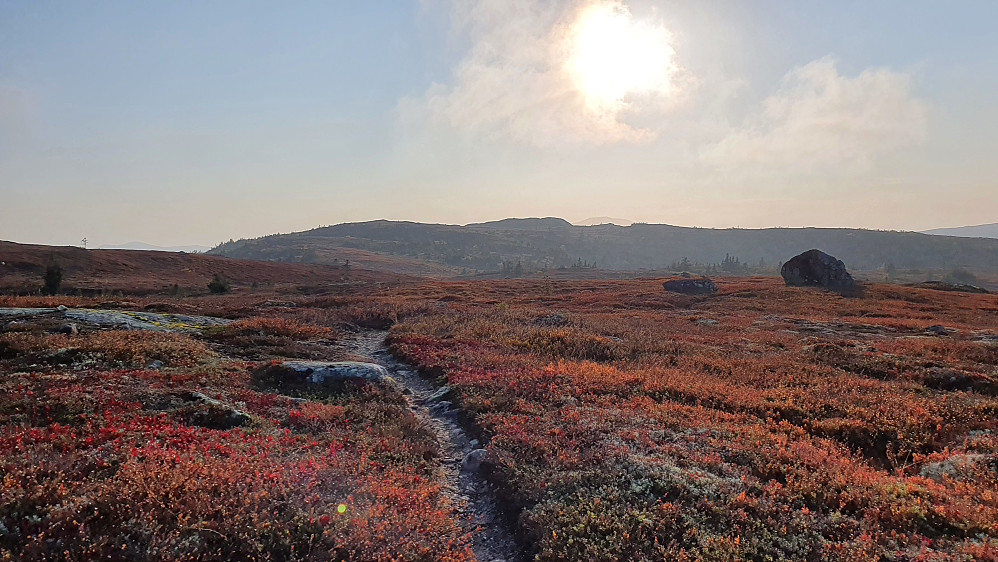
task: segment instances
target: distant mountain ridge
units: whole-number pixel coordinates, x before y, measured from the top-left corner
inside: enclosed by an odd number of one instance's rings
[[[998,223],[958,227],[941,228],[924,231],[926,234],[965,237],[998,238]]]
[[[624,219],[611,217],[602,216],[600,217],[592,217],[573,223],[576,226],[593,226],[605,224],[611,224],[619,226],[630,226],[635,222],[628,219]]]
[[[102,246],[98,249],[115,249],[138,250],[177,252],[207,252],[212,247],[196,245],[163,247],[137,241],[134,241],[118,245],[108,245]]]
[[[680,227],[658,224],[574,226],[558,218],[510,219],[464,226],[383,220],[342,224],[295,233],[229,242],[212,249],[210,253],[238,258],[323,263],[331,263],[339,251],[362,250],[373,255],[395,256],[457,271],[469,270],[496,271],[520,265],[523,270],[568,267],[582,263],[612,270],[665,269],[684,260],[714,265],[735,256],[744,264],[766,264],[771,267],[814,247],[842,259],[850,269],[871,271],[889,266],[909,270],[938,270],[959,267],[978,270],[998,271],[998,240],[950,237],[911,232],[821,228],[718,229]]]

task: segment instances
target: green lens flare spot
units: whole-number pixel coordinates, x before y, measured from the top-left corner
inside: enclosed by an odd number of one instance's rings
[[[345,513],[348,507],[344,504],[339,504],[337,508],[337,512],[341,514]]]

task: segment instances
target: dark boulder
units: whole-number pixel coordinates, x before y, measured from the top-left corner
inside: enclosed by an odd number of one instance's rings
[[[709,278],[681,278],[679,279],[670,279],[662,283],[663,287],[666,291],[675,292],[686,294],[711,294],[717,292],[717,287]]]
[[[855,283],[842,261],[817,249],[812,249],[794,257],[785,263],[781,270],[781,274],[787,286],[817,286],[835,289],[849,289],[854,287]]]

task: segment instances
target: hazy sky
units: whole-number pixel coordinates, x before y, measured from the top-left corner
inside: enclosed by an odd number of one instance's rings
[[[74,245],[86,236],[94,246],[139,240],[160,245],[200,244],[376,218],[462,223],[516,216],[559,216],[574,221],[596,216],[707,227],[842,226],[917,230],[998,220],[998,2],[879,1],[875,2],[523,0],[470,1],[448,0],[353,2],[60,2],[0,0],[0,240]]]

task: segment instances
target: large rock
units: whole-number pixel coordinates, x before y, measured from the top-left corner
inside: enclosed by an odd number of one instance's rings
[[[254,372],[254,377],[258,383],[279,388],[286,387],[297,387],[320,386],[333,382],[354,379],[363,379],[401,389],[401,384],[390,376],[388,372],[383,366],[372,363],[344,361],[336,362],[308,361],[285,361],[277,364],[264,365]]]
[[[717,292],[717,286],[709,279],[705,277],[703,278],[691,278],[671,279],[663,282],[663,288],[667,291],[676,292],[686,294],[711,294]]]
[[[855,283],[842,261],[817,249],[812,249],[792,258],[784,264],[781,270],[781,274],[787,286],[817,286],[835,289],[846,289],[854,287]]]

